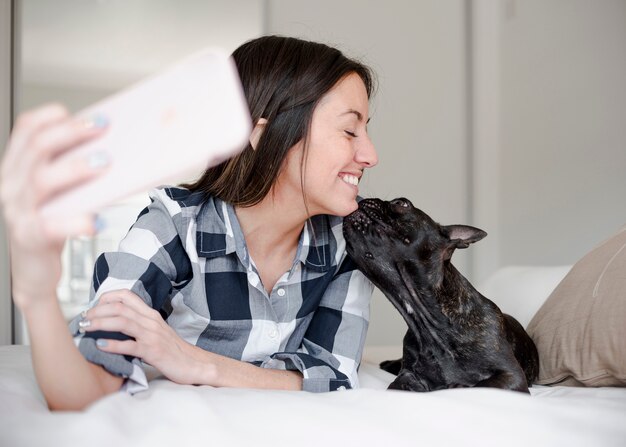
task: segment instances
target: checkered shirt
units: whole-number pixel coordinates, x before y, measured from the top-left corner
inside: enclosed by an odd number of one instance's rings
[[[303,390],[321,392],[358,387],[357,372],[368,327],[369,303],[373,287],[346,254],[341,217],[318,215],[308,221],[301,235],[293,265],[277,282],[269,295],[262,284],[257,270],[247,251],[245,240],[232,205],[213,197],[203,198],[201,193],[173,187],[164,187],[150,191],[151,204],[145,208],[120,244],[118,251],[101,254],[96,262],[90,296],[90,307],[94,306],[103,293],[119,289],[129,289],[158,311],[182,339],[203,349],[265,368],[300,371],[303,376]],[[79,334],[77,316],[69,325],[81,353],[90,361],[101,365],[111,373],[126,378],[124,388],[132,393],[146,389],[148,385],[142,362],[136,358],[103,352],[95,346],[98,338],[128,339],[124,334],[100,331]]]

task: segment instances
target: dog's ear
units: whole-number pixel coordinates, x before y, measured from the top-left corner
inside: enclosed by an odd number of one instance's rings
[[[449,225],[447,226],[441,226],[444,233],[448,238],[450,242],[449,249],[449,256],[445,256],[449,259],[456,248],[467,248],[471,244],[483,239],[487,234],[485,231],[471,226],[463,225]]]

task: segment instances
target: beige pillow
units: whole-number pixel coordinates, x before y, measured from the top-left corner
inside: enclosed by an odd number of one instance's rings
[[[529,324],[527,331],[535,342],[539,351],[540,369],[538,384],[554,384],[576,386],[626,386],[626,226],[622,230],[586,255],[576,264],[548,298]]]

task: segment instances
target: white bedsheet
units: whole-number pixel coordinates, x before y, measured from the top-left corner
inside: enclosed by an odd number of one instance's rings
[[[163,379],[153,380],[149,391],[132,396],[118,393],[101,400],[82,412],[49,412],[35,382],[27,346],[0,346],[0,446],[149,446],[238,445],[271,446],[291,444],[296,446],[355,445],[394,447],[407,445],[556,446],[626,446],[626,388],[597,388],[533,387],[531,396],[494,389],[457,389],[426,393],[387,391],[386,386],[394,377],[370,363],[363,363],[360,372],[362,389],[322,394],[188,386],[178,385]]]

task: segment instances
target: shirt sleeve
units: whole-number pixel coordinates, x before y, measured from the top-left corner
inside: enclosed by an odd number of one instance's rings
[[[185,251],[174,222],[175,218],[181,218],[180,208],[175,201],[168,198],[164,190],[154,190],[151,194],[152,203],[143,210],[119,246],[118,251],[106,253],[99,256],[96,262],[91,286],[89,307],[95,307],[103,293],[126,288],[139,296],[145,303],[164,314],[174,292],[191,278],[191,263]],[[124,389],[132,393],[147,389],[147,380],[140,360],[133,357],[101,351],[95,346],[98,338],[125,340],[131,338],[121,333],[98,331],[80,334],[78,324],[81,319],[80,314],[70,322],[69,327],[79,350],[88,361],[102,366],[112,374],[126,379]]]
[[[359,386],[357,372],[362,354],[369,322],[369,308],[373,285],[356,267],[353,261],[347,255],[341,264],[337,273],[327,288],[305,334],[301,347],[294,353],[283,352],[274,354],[261,363],[261,367],[301,371],[303,377],[303,390],[313,392],[323,392],[355,388]]]

